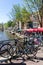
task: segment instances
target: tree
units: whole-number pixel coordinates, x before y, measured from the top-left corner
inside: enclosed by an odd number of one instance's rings
[[[23,22],[24,20],[24,22],[29,19],[30,19],[30,11],[29,13],[23,5],[23,8],[20,7],[20,5],[14,5],[12,9],[11,15],[13,19],[17,19],[15,20]]]
[[[19,4],[18,5],[14,5],[12,9],[11,16],[13,20],[17,20],[14,22],[18,22],[18,29],[19,27],[19,20],[21,23],[22,19],[21,10],[21,8]]]
[[[25,7],[23,7],[21,12],[22,14],[22,20],[24,23],[28,21],[29,19],[30,21],[30,12],[27,11]]]
[[[6,29],[8,28],[8,24],[6,22],[4,25],[5,30]]]
[[[21,21],[22,20],[21,9],[20,5],[18,4],[19,5],[14,5],[12,9],[11,15],[12,19],[16,19],[16,21]]]
[[[43,7],[42,0],[23,0],[27,9],[27,10],[31,12],[32,15],[33,13],[35,20],[36,18],[36,16],[41,27],[43,27],[43,8],[42,10]]]
[[[25,27],[26,24],[24,23],[28,23],[26,22],[30,21],[30,14],[31,16],[30,12],[27,11],[25,7],[23,7],[21,11],[22,17],[22,28]]]
[[[15,21],[13,21],[11,25],[13,28],[16,24]]]
[[[11,27],[12,23],[11,19],[10,21],[7,22],[7,26],[10,27]]]
[[[30,20],[30,11],[29,13],[23,5],[23,9],[22,7],[19,6],[21,5],[14,5],[12,9],[11,15],[14,20],[15,18],[18,23],[18,28],[19,26],[19,20],[22,24],[23,23],[27,22],[27,20]]]

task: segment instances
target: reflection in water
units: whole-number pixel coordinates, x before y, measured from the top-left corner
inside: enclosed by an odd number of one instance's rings
[[[0,32],[0,41],[4,40],[8,40],[9,39],[6,33],[1,31]]]
[[[14,39],[15,37],[16,36],[9,33],[4,31],[5,32],[0,31],[0,41],[5,40]]]

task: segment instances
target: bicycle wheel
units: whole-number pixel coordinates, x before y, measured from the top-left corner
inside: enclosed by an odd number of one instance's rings
[[[5,58],[9,58],[13,57],[14,51],[13,53],[13,49],[11,45],[12,44],[3,44],[1,48],[1,53],[2,51],[1,56]]]
[[[38,45],[36,48],[35,46],[32,50],[33,59],[34,58],[35,58],[38,51]]]

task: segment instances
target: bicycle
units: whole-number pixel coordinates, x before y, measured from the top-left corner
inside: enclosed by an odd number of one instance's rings
[[[24,55],[28,56],[30,54],[34,55],[32,56],[35,57],[37,53],[37,48],[32,44],[33,43],[24,39],[24,41],[22,42],[19,40],[16,41],[15,50],[15,54],[20,57],[22,57]]]
[[[5,41],[0,41],[0,56],[8,59],[14,56],[12,55],[14,54],[13,51],[13,47],[11,45],[10,43],[9,45],[10,41],[8,40],[3,40]]]

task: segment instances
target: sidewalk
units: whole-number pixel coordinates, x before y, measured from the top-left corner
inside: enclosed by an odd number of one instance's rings
[[[43,48],[42,46],[41,50],[39,50],[36,56],[37,56],[36,59],[31,60],[33,59],[27,59],[26,61],[22,61],[24,60],[20,57],[16,59],[13,58],[11,61],[14,65],[18,64],[18,65],[22,63],[26,64],[27,65],[43,65]],[[5,62],[4,62],[5,64],[7,63]],[[1,60],[1,56],[0,58]],[[40,62],[37,62],[38,61]],[[2,61],[2,63],[3,63],[3,62]],[[10,62],[9,61],[9,63],[10,63]]]

